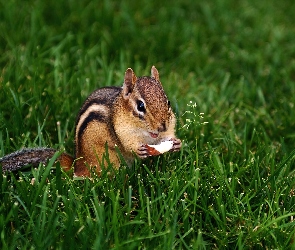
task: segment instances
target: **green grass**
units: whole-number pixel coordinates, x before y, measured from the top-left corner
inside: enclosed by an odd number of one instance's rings
[[[74,127],[76,115],[85,98],[96,88],[109,85],[120,86],[126,69],[131,66],[137,75],[149,75],[151,65],[157,66],[165,90],[178,116],[177,136],[183,140],[182,152],[161,156],[145,162],[136,162],[132,168],[122,167],[113,179],[105,175],[91,180],[74,180],[50,162],[47,167],[29,170],[16,174],[0,175],[0,249],[7,249],[242,249],[294,249],[295,183],[294,165],[295,125],[295,28],[294,3],[290,0],[281,2],[245,0],[193,1],[187,0],[154,2],[145,0],[138,3],[131,1],[0,1],[0,157],[23,147],[50,146],[73,154]]]

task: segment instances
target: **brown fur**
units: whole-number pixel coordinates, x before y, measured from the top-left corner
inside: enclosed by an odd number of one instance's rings
[[[102,166],[107,166],[108,162],[106,156],[106,147],[107,147],[109,160],[116,169],[120,166],[120,162],[117,152],[118,148],[128,164],[133,161],[135,157],[145,158],[151,156],[148,152],[146,144],[158,144],[163,141],[169,140],[173,140],[173,148],[169,151],[178,151],[181,147],[181,141],[175,137],[175,117],[169,105],[169,103],[160,81],[157,69],[153,66],[151,69],[151,77],[139,77],[138,79],[131,68],[126,70],[123,87],[108,87],[99,89],[93,92],[86,100],[81,108],[76,121],[75,141],[76,145],[74,167],[74,174],[77,176],[90,176],[93,168],[99,176]],[[73,164],[73,158],[66,154],[62,154],[58,159],[65,170],[69,170]],[[52,157],[55,151],[52,149],[46,149],[40,157],[39,162],[43,162]],[[21,164],[18,159],[21,153],[15,156],[17,166],[16,169],[20,168]],[[39,154],[32,149],[29,154]],[[10,162],[7,168],[14,169]],[[25,163],[31,163],[28,156]]]
[[[116,145],[127,162],[132,162],[136,154],[142,158],[149,156],[146,151],[143,145],[150,144],[157,144],[165,140],[175,139],[175,149],[180,147],[180,141],[175,138],[174,130],[175,128],[175,117],[171,109],[168,104],[168,100],[159,79],[159,74],[156,68],[152,67],[151,72],[153,77],[143,77],[137,78],[132,69],[128,68],[125,74],[123,87],[118,94],[118,89],[98,89],[96,95],[103,99],[102,95],[113,96],[112,103],[101,102],[100,106],[95,108],[108,115],[105,119],[97,120],[89,123],[81,138],[78,138],[79,131],[76,130],[76,136],[77,160],[75,164],[75,175],[90,175],[88,167],[94,168],[98,174],[101,170],[100,161],[102,161],[105,153],[105,144],[107,141],[109,159],[115,168],[118,168],[120,164],[115,147]],[[138,100],[142,101],[145,106],[145,113],[138,112],[137,105]],[[150,133],[159,135],[156,138],[151,137]],[[84,113],[80,112],[80,119]],[[91,101],[87,99],[86,103]]]

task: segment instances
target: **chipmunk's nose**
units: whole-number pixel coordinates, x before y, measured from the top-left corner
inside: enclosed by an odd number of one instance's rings
[[[164,122],[160,124],[158,128],[158,132],[165,132],[167,130],[166,127],[166,123]]]

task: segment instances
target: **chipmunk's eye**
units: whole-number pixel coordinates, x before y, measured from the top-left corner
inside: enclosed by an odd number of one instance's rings
[[[171,105],[169,104],[171,104],[169,100],[167,100],[168,110],[169,112],[171,109]]]
[[[144,103],[142,101],[138,100],[137,103],[137,107],[138,111],[143,112],[145,112],[146,111]]]

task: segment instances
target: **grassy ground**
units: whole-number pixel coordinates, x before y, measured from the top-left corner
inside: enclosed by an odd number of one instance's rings
[[[87,96],[96,88],[108,85],[121,85],[125,70],[131,66],[138,75],[148,75],[152,64],[158,68],[164,88],[179,118],[177,134],[183,141],[182,152],[154,158],[152,162],[135,163],[132,168],[122,167],[113,180],[106,176],[84,181],[73,180],[50,162],[47,168],[28,170],[18,175],[0,176],[1,195],[0,200],[0,249],[109,249],[248,249],[286,249],[294,247],[295,185],[294,167],[295,123],[295,19],[293,11],[294,4],[292,0],[280,2],[272,0],[166,1],[155,3],[146,0],[136,3],[132,1],[32,1],[0,1],[0,157],[23,147],[49,146],[73,152],[74,124],[79,108]],[[36,183],[30,184],[33,176]]]

